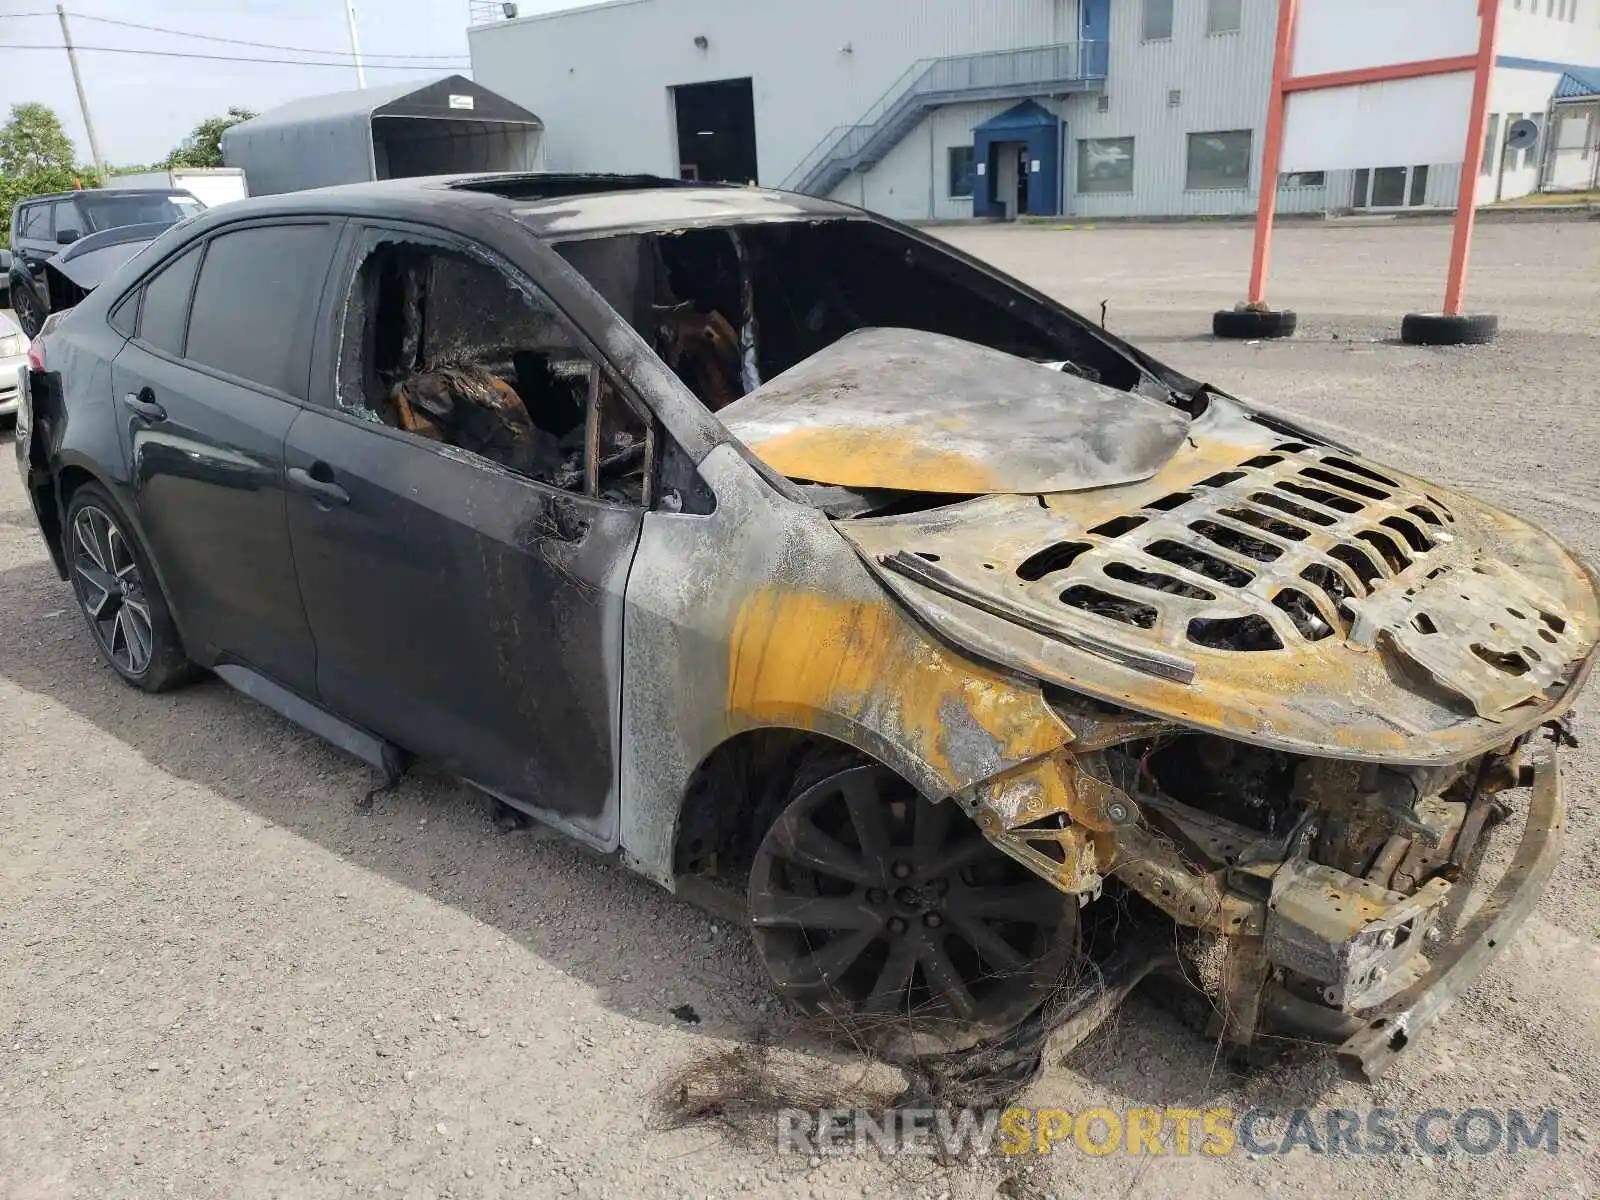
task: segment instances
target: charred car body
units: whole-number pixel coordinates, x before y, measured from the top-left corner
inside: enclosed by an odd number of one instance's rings
[[[1592,662],[1600,625],[1595,577],[1537,528],[1459,493],[1385,467],[1170,370],[1043,296],[915,232],[841,205],[775,193],[621,178],[513,176],[368,185],[242,202],[166,235],[42,339],[19,426],[18,456],[47,541],[107,660],[136,686],[169,687],[200,665],[395,775],[415,753],[673,887],[706,880],[741,893],[761,957],[784,997],[912,1053],[999,1045],[1090,965],[1114,994],[1165,965],[1201,982],[1227,1041],[1245,1048],[1273,1034],[1333,1043],[1368,1073],[1382,1069],[1480,970],[1536,901],[1558,853],[1562,808],[1551,740]],[[1462,906],[1506,790],[1532,784],[1513,866],[1469,916]],[[1186,963],[1118,941],[1130,914],[1180,931]]]

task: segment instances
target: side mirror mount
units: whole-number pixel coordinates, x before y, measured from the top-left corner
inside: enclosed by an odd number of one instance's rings
[[[81,235],[79,231],[68,229],[59,231],[56,233],[56,240],[59,245],[68,245],[78,240]]]

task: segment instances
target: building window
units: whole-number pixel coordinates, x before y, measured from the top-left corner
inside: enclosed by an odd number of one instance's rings
[[[1096,194],[1131,193],[1133,189],[1134,151],[1134,137],[1104,139],[1079,139],[1076,189],[1079,194]]]
[[[1279,188],[1318,188],[1326,186],[1326,177],[1323,171],[1305,171],[1279,174]]]
[[[1208,0],[1206,34],[1238,33],[1241,27],[1241,18],[1242,0]]]
[[[1174,0],[1143,0],[1142,40],[1149,41],[1170,39],[1173,31],[1173,20]]]
[[[1247,189],[1249,180],[1252,134],[1250,130],[1192,133],[1188,135],[1186,190]]]
[[[1499,114],[1489,114],[1487,122],[1480,175],[1487,176],[1493,173],[1496,156],[1499,146],[1499,132],[1500,118]]]
[[[1412,207],[1423,206],[1426,195],[1426,188],[1429,171],[1428,165],[1420,165],[1412,168],[1409,185],[1407,205]]]
[[[948,195],[952,198],[971,198],[974,190],[974,146],[951,146],[948,151]]]
[[[1361,168],[1354,173],[1352,208],[1396,209],[1421,206],[1425,200],[1428,168],[1425,164],[1411,167],[1385,167],[1373,169]]]

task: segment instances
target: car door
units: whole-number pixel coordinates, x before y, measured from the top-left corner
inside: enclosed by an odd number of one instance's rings
[[[330,289],[309,405],[288,434],[289,522],[298,578],[317,648],[317,688],[325,706],[598,845],[616,845],[621,624],[626,577],[641,527],[650,430],[617,381],[532,281],[480,246],[405,226],[352,226],[344,274]]]
[[[124,321],[126,305],[138,304],[134,335],[112,363],[113,391],[139,526],[192,657],[208,665],[222,660],[242,663],[309,697],[315,694],[315,652],[294,575],[285,506],[283,444],[306,392],[314,318],[339,230],[326,219],[230,226],[174,255],[117,310],[115,319]]]
[[[71,199],[54,202],[53,209],[52,236],[57,247],[68,245],[85,235],[84,222],[76,205]]]
[[[16,249],[20,264],[35,292],[42,295],[44,265],[57,250],[53,239],[50,203],[36,202],[20,207],[17,218]]]

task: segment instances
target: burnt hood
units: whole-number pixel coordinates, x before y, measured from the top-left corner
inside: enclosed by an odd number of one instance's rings
[[[1148,480],[1120,487],[1036,497],[993,495],[916,513],[835,522],[883,584],[944,639],[1042,681],[1181,724],[1293,753],[1416,764],[1454,762],[1503,744],[1567,708],[1594,662],[1600,637],[1600,580],[1547,533],[1482,501],[1305,436],[1293,437],[1237,402],[1215,395],[1169,463]]]
[[[1164,402],[1125,392],[951,336],[900,328],[868,328],[848,335],[718,412],[723,424],[768,466],[789,478],[850,488],[974,494],[1030,494],[1076,491],[1133,483],[1155,475],[1184,441],[1190,418]]]

